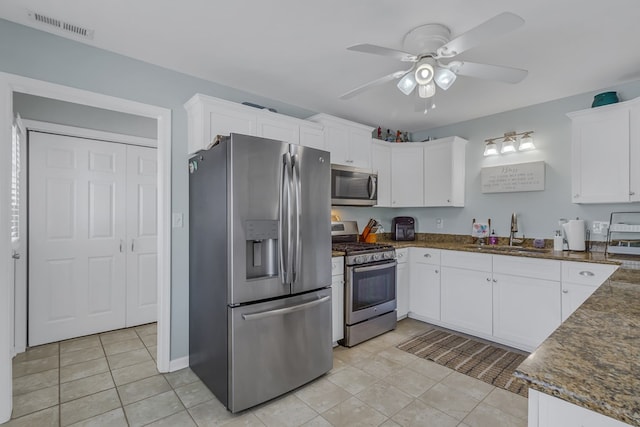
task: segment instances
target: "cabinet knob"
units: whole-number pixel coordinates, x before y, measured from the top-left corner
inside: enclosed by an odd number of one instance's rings
[[[635,192],[631,191],[629,193],[630,197],[631,196],[635,195]]]
[[[562,292],[562,293],[567,294],[568,292],[568,290],[567,289],[563,289]]]
[[[488,282],[491,282],[491,279],[490,278],[486,278],[487,283]]]
[[[430,258],[431,256],[431,254],[427,254],[429,253],[422,255],[426,258]]]
[[[447,199],[447,203],[450,203],[450,199]]]
[[[404,257],[404,253],[400,252],[398,254],[397,252],[397,257],[400,258]]]
[[[346,163],[354,163],[354,161],[352,160],[346,160]]]
[[[435,272],[435,274],[438,274],[439,272],[440,271],[436,269]]]
[[[492,279],[493,283],[497,283],[497,279],[493,279],[493,281]]]
[[[591,277],[595,275],[593,272],[589,271],[583,271],[579,272],[579,275],[589,277]]]
[[[574,195],[574,198],[579,198],[580,194],[579,195],[578,193]]]

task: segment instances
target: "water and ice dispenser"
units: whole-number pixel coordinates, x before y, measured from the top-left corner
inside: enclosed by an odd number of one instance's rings
[[[249,220],[245,222],[246,242],[246,275],[247,279],[255,279],[263,277],[270,277],[278,275],[278,220]]]

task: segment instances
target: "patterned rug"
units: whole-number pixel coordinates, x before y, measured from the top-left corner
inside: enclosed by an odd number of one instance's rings
[[[528,396],[528,390],[525,384],[515,378],[512,373],[527,356],[522,354],[507,350],[445,331],[434,329],[397,346],[399,349],[447,367],[461,373],[520,395],[526,397]]]

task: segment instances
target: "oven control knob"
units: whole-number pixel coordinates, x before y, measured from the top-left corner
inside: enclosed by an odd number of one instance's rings
[[[373,259],[376,260],[376,261],[381,259],[382,255],[381,253],[377,253],[373,254]]]
[[[389,253],[386,253],[385,258],[388,259],[393,259],[395,258],[395,254],[391,252],[387,252]]]
[[[354,263],[359,264],[361,264],[363,261],[363,257],[361,256],[356,256],[354,259]]]

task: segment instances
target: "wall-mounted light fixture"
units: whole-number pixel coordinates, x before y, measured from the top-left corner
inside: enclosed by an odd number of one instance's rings
[[[526,151],[535,149],[532,135],[535,131],[520,132],[522,133],[511,132],[507,132],[501,137],[490,138],[485,140],[486,144],[484,152],[484,156],[488,156],[511,153],[519,151]],[[502,144],[499,150],[498,148],[498,143]]]

